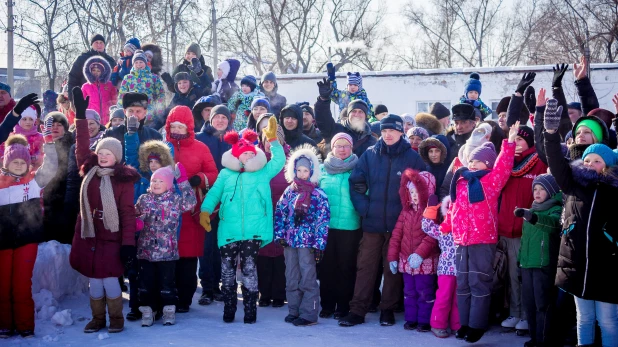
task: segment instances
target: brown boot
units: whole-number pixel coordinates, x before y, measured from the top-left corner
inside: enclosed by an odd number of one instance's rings
[[[108,330],[109,333],[117,333],[123,331],[124,327],[123,306],[122,300],[122,296],[112,299],[107,297],[107,304],[110,323]]]
[[[93,319],[85,326],[84,331],[86,333],[92,333],[97,332],[101,329],[106,327],[106,319],[105,298],[95,299],[90,296],[90,303]]]

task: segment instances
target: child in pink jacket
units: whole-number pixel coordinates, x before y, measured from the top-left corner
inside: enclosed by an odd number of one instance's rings
[[[100,56],[93,56],[86,61],[84,65],[83,72],[87,82],[82,86],[82,90],[84,97],[90,96],[88,108],[96,111],[101,117],[101,124],[108,124],[110,117],[109,108],[117,103],[117,98],[118,92],[110,80],[111,68],[108,62]]]
[[[471,343],[478,342],[488,327],[488,320],[491,297],[493,274],[492,266],[498,241],[497,224],[499,194],[510,176],[513,167],[515,148],[515,139],[518,131],[519,121],[510,129],[508,141],[503,140],[501,153],[498,157],[492,142],[485,143],[470,153],[468,165],[457,170],[452,179],[450,190],[450,205],[447,217],[440,227],[442,233],[452,232],[456,248],[455,260],[457,275],[457,295],[461,326],[456,335],[457,339],[463,339]]]

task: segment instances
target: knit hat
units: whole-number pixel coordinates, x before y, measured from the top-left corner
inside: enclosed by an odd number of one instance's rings
[[[457,104],[452,107],[453,121],[457,121],[458,120],[462,121],[469,120],[475,120],[475,109],[472,105],[464,103],[459,103],[461,104]]]
[[[339,139],[343,139],[349,142],[351,146],[352,144],[353,146],[353,140],[351,136],[346,133],[342,132],[335,134],[332,138],[330,143],[332,148]]]
[[[408,113],[405,113],[401,115],[402,121],[405,123],[410,123],[414,126],[416,126],[416,122],[414,116]]]
[[[436,103],[431,104],[429,108],[429,113],[433,115],[438,119],[441,119],[449,117],[451,113],[449,109],[439,102],[434,102]]]
[[[572,103],[568,103],[567,106],[568,109],[576,109],[580,111],[582,111],[582,108],[581,103],[577,102],[570,102]]]
[[[367,104],[364,100],[359,99],[355,99],[349,103],[347,109],[349,114],[352,110],[357,109],[361,110],[362,111],[367,115],[369,114],[369,108]]]
[[[374,114],[388,113],[388,110],[386,106],[382,104],[378,104],[374,106]]]
[[[397,115],[391,114],[388,115],[381,120],[380,121],[380,131],[384,130],[389,129],[395,130],[400,132],[403,133],[404,129],[403,125],[403,121],[401,117]]]
[[[229,122],[231,122],[231,115],[229,109],[224,105],[216,105],[218,106],[214,106],[211,110],[210,117],[211,118],[218,114],[221,114],[227,117]]]
[[[125,50],[127,50],[134,54],[137,50],[141,49],[141,44],[139,40],[139,39],[134,37],[127,40],[123,48]]]
[[[310,171],[310,175],[314,174],[313,173],[312,163],[311,159],[303,155],[300,156],[300,157],[296,159],[294,163],[294,167],[295,171],[300,167],[304,167],[308,169]]]
[[[482,89],[482,85],[480,81],[480,75],[474,72],[470,74],[469,79],[467,82],[466,81],[464,95],[467,99],[467,95],[469,91],[477,91],[480,97]]]
[[[148,97],[145,93],[132,92],[128,92],[123,95],[122,100],[122,105],[124,110],[130,107],[142,107],[146,109],[148,108]]]
[[[191,81],[191,77],[190,77],[189,73],[185,72],[186,71],[182,71],[176,73],[173,78],[174,78],[174,83],[178,83],[179,81],[186,80]]]
[[[356,85],[361,89],[363,88],[362,83],[362,77],[359,72],[348,72],[347,75],[347,79],[348,85]]]
[[[425,129],[421,127],[411,127],[407,132],[406,136],[409,138],[412,136],[418,136],[423,140],[427,139],[429,136],[429,134],[426,129]]]
[[[525,140],[529,148],[533,148],[534,146],[534,131],[529,127],[525,125],[520,125],[518,131],[517,136],[519,136]]]
[[[601,108],[595,108],[588,113],[587,116],[595,116],[602,120],[606,125],[609,129],[612,125],[612,121],[615,117],[614,113],[608,110]]]
[[[593,144],[589,146],[584,152],[582,158],[583,161],[587,155],[593,153],[599,155],[604,161],[607,167],[616,165],[618,159],[616,154],[607,146],[603,144]]]
[[[300,102],[296,104],[300,107],[303,112],[307,112],[310,113],[313,118],[315,118],[314,110],[313,109],[308,102]]]
[[[101,119],[100,115],[94,110],[92,109],[88,109],[85,111],[86,115],[86,119],[89,120],[93,120],[99,124],[100,124],[101,120]]]
[[[547,192],[549,197],[551,197],[558,193],[560,189],[554,177],[550,174],[541,174],[537,175],[533,181],[532,188],[534,191],[534,186],[538,184],[542,186],[545,191]]]
[[[151,183],[154,179],[159,179],[163,181],[164,182],[166,186],[166,190],[174,189],[173,188],[174,173],[170,167],[166,166],[158,169],[151,175],[151,180],[150,178]]]
[[[478,160],[484,163],[489,169],[493,169],[497,156],[494,145],[490,142],[486,142],[471,152],[470,157],[467,159],[470,161],[474,160]]]
[[[484,143],[490,141],[487,137],[491,134],[492,128],[490,124],[486,123],[480,123],[478,127],[473,130],[471,135],[464,145],[460,147],[458,155],[459,159],[462,163],[467,163],[470,159],[471,153],[480,146]]]
[[[115,108],[112,112],[110,107],[110,120],[116,118],[125,119],[125,114],[123,109],[121,108]]]
[[[265,81],[270,81],[274,83],[275,85],[277,84],[277,80],[276,76],[273,71],[268,71],[263,75],[261,79],[261,83],[263,83]]]
[[[595,136],[598,142],[603,141],[603,130],[599,124],[595,121],[591,119],[583,119],[585,120],[581,120],[577,125],[577,127],[575,130],[576,135],[579,128],[579,127],[584,126],[590,129]]]
[[[254,107],[258,106],[262,106],[266,108],[268,112],[269,110],[270,112],[270,104],[268,99],[264,97],[259,96],[255,96],[257,97],[254,97],[250,107],[252,111]]]
[[[60,112],[56,111],[47,114],[47,115],[45,119],[46,121],[48,117],[52,117],[54,123],[61,123],[65,131],[68,131],[69,127],[68,120],[66,116]]]
[[[3,168],[7,168],[10,162],[16,159],[21,159],[26,162],[28,167],[31,165],[31,156],[29,151],[29,147],[27,139],[23,135],[17,134],[9,136],[4,145],[5,145],[3,163]]]
[[[241,79],[241,85],[246,85],[250,87],[252,92],[257,86],[257,82],[256,78],[252,75],[247,75]]]
[[[4,90],[5,91],[10,95],[11,95],[11,87],[7,84],[0,82],[0,90]]]
[[[141,50],[136,50],[133,55],[132,62],[134,65],[136,61],[140,60],[144,62],[146,65],[148,62],[147,57],[143,51]]]
[[[94,34],[90,39],[90,45],[91,45],[96,41],[103,41],[101,42],[105,43],[105,39],[103,35],[99,34]]]
[[[198,60],[201,56],[201,49],[198,43],[192,42],[186,47],[185,52],[192,52],[197,55]]]
[[[21,114],[21,118],[31,118],[36,121],[38,118],[38,114],[36,109],[34,106],[30,106],[24,110]]]
[[[241,139],[236,131],[231,131],[227,132],[224,136],[224,141],[232,145],[231,153],[234,157],[238,158],[245,152],[252,152],[255,154],[257,153],[256,148],[254,144],[257,139],[257,135],[253,130],[248,129],[242,133],[243,135]]]
[[[121,142],[115,138],[111,137],[107,137],[102,139],[98,141],[95,151],[96,154],[102,149],[106,149],[112,152],[115,158],[117,163],[121,162],[123,158],[123,150]]]

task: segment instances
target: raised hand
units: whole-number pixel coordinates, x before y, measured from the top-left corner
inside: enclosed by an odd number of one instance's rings
[[[327,62],[327,70],[328,78],[332,81],[334,81],[336,78],[336,74],[335,76],[336,70],[333,64],[329,62],[328,64]]]
[[[198,58],[194,58],[191,60],[191,64],[189,67],[192,71],[196,73],[196,74],[202,71],[202,67],[200,62]]]
[[[48,117],[42,125],[42,134],[46,143],[50,143],[53,142],[52,134],[52,130],[53,122],[54,121],[53,117]]]
[[[555,99],[548,99],[546,107],[544,117],[544,126],[547,131],[553,133],[558,129],[563,108],[562,106],[558,106],[558,101]]]
[[[539,91],[539,93],[536,100],[536,106],[538,107],[542,107],[546,105],[548,98],[546,98],[546,90],[545,88],[541,88]]]
[[[564,63],[562,64],[556,64],[556,66],[552,68],[553,72],[552,87],[557,88],[561,88],[562,84],[562,80],[565,73],[568,69],[569,65]]]
[[[525,89],[524,94],[524,103],[529,112],[530,113],[534,113],[536,108],[536,99],[535,90],[533,86],[529,86]]]
[[[72,89],[73,97],[73,103],[75,110],[75,119],[86,119],[86,110],[89,104],[90,96],[84,98],[83,93],[80,87],[77,86]]]
[[[518,93],[522,96],[525,90],[525,89],[533,83],[536,75],[536,73],[532,72],[528,73],[524,73],[516,89],[516,93]]]
[[[13,109],[13,110],[16,114],[20,116],[24,110],[25,110],[29,107],[34,105],[34,104],[38,103],[38,97],[36,93],[31,93],[21,98],[17,103]]]
[[[133,133],[137,132],[137,131],[139,127],[139,121],[137,117],[133,115],[132,115],[128,117],[127,122],[127,130],[129,134],[133,134]]]
[[[331,82],[325,78],[322,79],[324,80],[317,82],[317,83],[319,90],[319,94],[320,98],[324,100],[328,100],[329,99],[332,92],[332,89]]]
[[[510,128],[509,133],[508,142],[515,142],[515,137],[516,139],[519,130],[520,122],[518,119]]]
[[[575,80],[580,80],[586,77],[587,77],[587,69],[588,63],[585,57],[581,55],[580,60],[580,64],[574,63],[573,68],[574,76]]]

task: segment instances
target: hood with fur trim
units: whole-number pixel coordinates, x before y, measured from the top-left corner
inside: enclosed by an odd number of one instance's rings
[[[171,132],[171,123],[176,122],[184,123],[187,127],[190,141],[195,139],[194,121],[192,112],[190,108],[186,106],[175,106],[170,112],[166,121],[165,128],[167,141],[171,142],[174,141],[170,136]]]
[[[225,152],[222,156],[221,162],[222,166],[230,170],[237,172],[256,172],[260,170],[265,166],[267,162],[267,158],[264,152],[260,148],[256,146],[255,148],[256,152],[256,156],[248,160],[244,166],[243,166],[238,158],[234,157],[232,153],[232,149]]]
[[[444,163],[447,157],[447,149],[443,142],[438,139],[434,137],[429,137],[421,142],[418,149],[419,154],[425,163],[429,165],[434,165],[429,158],[428,154],[430,147],[437,147],[441,152],[440,157],[440,161],[438,165]]]
[[[96,83],[97,79],[94,77],[90,71],[90,69],[93,64],[97,64],[103,67],[103,71],[101,71],[101,75],[99,78],[99,83],[106,83],[110,81],[111,73],[111,67],[105,58],[97,55],[89,58],[84,64],[83,69],[83,73],[89,83]]]
[[[294,181],[295,175],[295,166],[296,160],[303,156],[304,156],[310,159],[313,165],[312,169],[313,173],[310,178],[310,181],[315,184],[319,183],[321,175],[320,164],[318,157],[318,153],[315,147],[307,144],[301,146],[296,148],[291,154],[286,164],[285,169],[285,176],[286,180],[290,183]]]
[[[618,188],[618,165],[609,167],[600,174],[594,170],[587,168],[583,165],[583,160],[579,159],[573,161],[570,163],[575,181],[579,184],[586,187],[592,184],[599,183],[606,184],[615,188]]]
[[[434,115],[427,113],[418,113],[415,117],[416,126],[421,127],[427,130],[430,134],[430,136],[444,133],[442,125],[438,119]]]
[[[163,167],[168,166],[174,166],[175,164],[173,159],[171,155],[170,149],[166,143],[162,141],[158,140],[150,140],[142,144],[139,148],[139,169],[143,172],[150,172],[148,157],[151,153],[156,153],[161,159],[161,164]]]
[[[150,63],[151,67],[151,72],[158,75],[162,70],[163,65],[163,61],[161,49],[157,44],[153,43],[149,43],[142,45],[143,52],[149,51],[153,53],[153,57]]]
[[[403,210],[408,210],[412,208],[410,199],[410,195],[409,190],[407,186],[409,182],[413,183],[417,190],[419,196],[418,211],[422,211],[426,208],[429,195],[436,193],[434,192],[429,192],[428,187],[424,179],[420,176],[420,172],[415,170],[410,169],[406,169],[402,175],[400,184],[399,193],[402,205]]]

